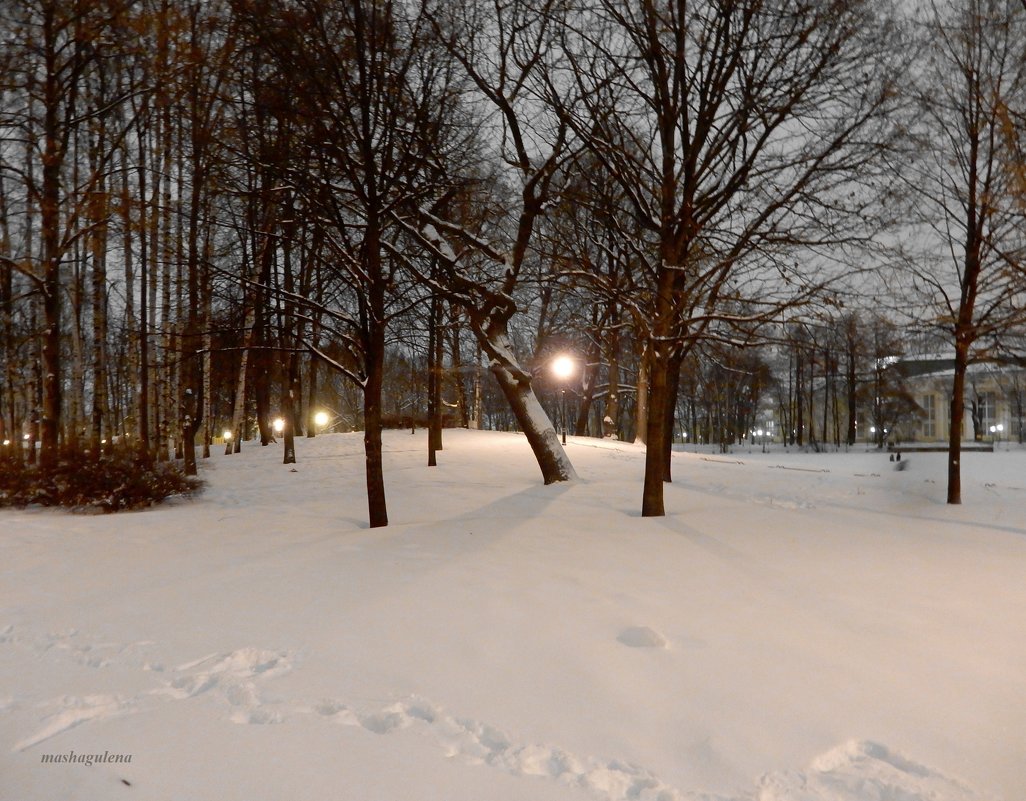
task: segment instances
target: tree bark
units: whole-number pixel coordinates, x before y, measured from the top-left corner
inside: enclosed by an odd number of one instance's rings
[[[968,357],[968,347],[959,343],[956,347],[956,353],[950,408],[949,431],[947,504],[961,504],[961,474],[960,469],[962,424],[965,406],[964,396]]]
[[[491,368],[521,430],[525,433],[542,473],[545,485],[558,482],[577,480],[577,475],[562,447],[555,429],[537,398],[529,382],[517,378],[510,370],[494,362]]]
[[[43,28],[45,62],[44,107],[43,124],[44,152],[42,158],[42,182],[40,209],[43,270],[42,299],[44,322],[41,356],[43,402],[40,424],[40,463],[44,468],[56,464],[62,398],[60,248],[60,175],[64,153],[59,128],[58,111],[62,93],[57,63],[58,47],[54,4],[47,4],[44,11]]]
[[[670,403],[671,388],[668,363],[661,359],[653,359],[649,370],[648,415],[647,414],[645,475],[643,491],[642,517],[661,516],[665,515],[663,492],[663,486],[665,479],[665,464],[667,460],[667,435],[666,426],[671,414],[667,408]]]
[[[385,290],[382,273],[379,232],[373,219],[368,224],[367,236],[364,243],[366,265],[371,279],[367,287],[368,312],[367,316],[365,356],[366,362],[366,378],[364,386],[364,438],[369,521],[370,528],[388,526],[387,508],[383,474],[382,429],[382,410],[381,403],[384,372],[384,357],[386,334],[385,305]]]
[[[491,370],[520,428],[526,436],[543,475],[545,485],[562,481],[577,480],[577,475],[559,440],[557,433],[534,392],[529,374],[520,367],[514,356],[507,332],[507,321],[500,316],[493,316],[479,341],[491,360]],[[480,328],[475,325],[475,334],[479,334]]]

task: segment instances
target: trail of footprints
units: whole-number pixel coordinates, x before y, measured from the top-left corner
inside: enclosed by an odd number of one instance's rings
[[[169,668],[160,663],[145,660],[143,652],[153,642],[96,645],[82,642],[77,631],[35,637],[18,633],[10,626],[0,630],[0,646],[15,645],[40,653],[50,652],[91,669],[134,664],[158,678],[159,686],[129,698],[116,695],[59,696],[36,703],[0,697],[0,706],[7,708],[33,708],[41,711],[40,728],[14,745],[14,751],[24,751],[78,725],[159,709],[162,704],[208,696],[227,706],[227,719],[238,724],[278,724],[294,718],[313,716],[338,725],[360,728],[379,737],[410,728],[437,743],[441,754],[470,764],[490,766],[516,776],[541,777],[590,791],[594,796],[611,801],[716,801],[708,797],[685,794],[669,786],[645,769],[623,761],[578,756],[553,746],[517,742],[498,729],[475,720],[453,716],[431,702],[416,698],[390,704],[380,709],[359,710],[331,698],[312,704],[266,700],[261,685],[294,669],[291,653],[245,647],[228,653],[215,653]]]
[[[316,713],[334,722],[347,726],[359,726],[379,736],[407,728],[418,728],[439,743],[446,757],[459,758],[471,764],[484,764],[517,776],[543,777],[588,790],[597,796],[617,801],[698,801],[698,796],[686,795],[664,783],[646,769],[623,761],[580,757],[563,750],[546,745],[517,743],[500,730],[478,721],[448,715],[439,707],[421,698],[392,704],[376,712],[362,714],[336,701],[325,700],[313,708]]]

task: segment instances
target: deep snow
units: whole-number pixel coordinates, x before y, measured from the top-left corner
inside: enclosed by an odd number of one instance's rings
[[[281,448],[245,445],[240,456],[216,456],[201,466],[208,488],[198,499],[116,516],[78,516],[38,509],[0,514],[0,799],[342,799],[356,801],[728,800],[733,801],[1019,801],[1026,793],[1026,452],[964,455],[964,506],[944,505],[944,454],[913,454],[901,473],[878,452],[821,455],[739,448],[729,455],[677,453],[665,519],[639,518],[643,450],[632,445],[572,438],[568,450],[582,480],[545,488],[522,435],[447,430],[438,468],[426,468],[425,433],[389,432],[385,440],[391,527],[366,529],[361,435],[332,435],[299,441],[296,469],[281,465]],[[43,754],[131,754],[129,763],[43,764]]]

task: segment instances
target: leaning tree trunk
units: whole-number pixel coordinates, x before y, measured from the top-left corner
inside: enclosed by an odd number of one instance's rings
[[[541,469],[545,484],[576,480],[577,475],[559,440],[555,429],[533,391],[530,381],[508,369],[499,363],[493,363],[491,368],[520,428],[525,434]]]
[[[530,374],[523,370],[514,356],[507,334],[507,321],[500,316],[492,316],[485,331],[478,325],[474,325],[474,330],[483,348],[491,360],[491,370],[513,413],[521,430],[525,433],[542,473],[544,484],[576,480],[577,475],[559,440],[555,429],[533,391]]]

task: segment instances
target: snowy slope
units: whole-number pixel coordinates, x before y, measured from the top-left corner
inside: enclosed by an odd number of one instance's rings
[[[677,453],[666,519],[639,518],[643,451],[630,445],[577,438],[568,445],[581,481],[544,488],[522,435],[447,430],[438,468],[426,468],[425,435],[394,431],[385,437],[391,527],[366,529],[360,435],[330,435],[301,441],[295,472],[280,464],[281,449],[252,447],[202,464],[209,488],[198,499],[144,512],[88,518],[41,510],[0,512],[0,801],[71,799],[343,799],[355,801],[575,801],[962,801],[1026,797],[1026,453],[965,454],[964,506],[943,505],[943,454],[914,454],[900,473],[881,454]],[[131,754],[131,763],[43,764],[42,756]]]

